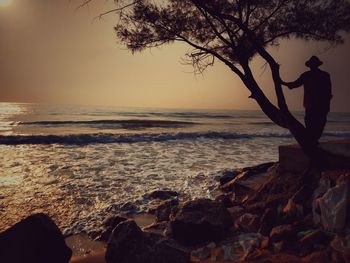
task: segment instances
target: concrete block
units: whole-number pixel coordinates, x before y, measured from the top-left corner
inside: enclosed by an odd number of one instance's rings
[[[308,167],[309,161],[307,157],[299,145],[283,145],[279,147],[279,168],[281,172],[287,172],[298,173],[304,171]],[[322,142],[319,147],[327,152],[332,156],[326,157],[325,162],[330,169],[346,169],[350,168],[350,140],[339,140],[337,141],[332,141]]]

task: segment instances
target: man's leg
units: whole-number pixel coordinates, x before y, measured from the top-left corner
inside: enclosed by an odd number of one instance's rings
[[[317,120],[315,124],[315,133],[314,135],[316,140],[318,141],[321,137],[323,133],[327,120],[327,113],[323,112],[320,112]]]
[[[317,146],[318,142],[318,141],[315,136],[315,112],[312,110],[308,108],[306,108],[305,113],[305,123],[307,138],[309,143],[313,145],[316,144]]]
[[[323,110],[319,109],[315,108],[317,109],[306,109],[305,114],[305,124],[307,132],[308,140],[312,143],[318,144],[318,141],[322,135],[324,129],[326,124],[328,111],[327,113]]]

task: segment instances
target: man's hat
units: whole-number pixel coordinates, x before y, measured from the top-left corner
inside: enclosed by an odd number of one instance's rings
[[[323,63],[317,56],[313,56],[307,61],[306,61],[305,65],[310,68],[313,67],[317,67],[323,64]]]

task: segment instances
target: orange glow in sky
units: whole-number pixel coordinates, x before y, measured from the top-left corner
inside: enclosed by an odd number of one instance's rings
[[[206,71],[203,76],[193,76],[192,67],[181,65],[181,59],[188,49],[188,45],[176,44],[165,46],[133,55],[117,42],[113,27],[119,20],[112,14],[100,20],[92,20],[96,15],[114,7],[113,1],[96,1],[87,8],[76,10],[78,1],[66,1],[30,0],[24,1],[0,0],[0,6],[9,6],[0,9],[0,101],[15,102],[32,102],[68,104],[127,106],[173,108],[260,109],[255,101],[248,98],[250,93],[237,76],[221,63],[217,63]],[[321,68],[331,74],[333,85],[332,111],[350,111],[348,82],[350,74],[350,36],[346,36],[346,43],[336,48],[325,51],[326,44],[291,40],[281,42],[281,46],[272,50],[272,54],[281,65],[281,74],[284,81],[293,81],[307,69],[303,63],[312,55],[317,55],[324,63]],[[257,79],[268,96],[275,102],[275,95],[269,70],[265,69],[263,60],[254,59],[251,64]],[[303,89],[290,91],[285,89],[286,96],[291,109],[302,110]]]

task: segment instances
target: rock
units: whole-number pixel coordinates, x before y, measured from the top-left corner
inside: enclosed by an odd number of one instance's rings
[[[36,214],[28,217],[8,229],[0,234],[0,262],[19,263],[68,263],[71,257],[72,253],[71,249],[66,244],[63,235],[57,226],[50,217],[44,214]]]
[[[226,192],[233,191],[239,195],[243,195],[248,193],[252,191],[256,191],[266,179],[272,175],[273,171],[268,170],[276,163],[268,163],[262,164],[257,166],[244,168],[241,173],[237,175],[231,180],[221,186],[221,190]]]
[[[318,183],[318,187],[314,190],[313,194],[312,207],[313,217],[313,221],[314,225],[319,225],[321,221],[321,219],[319,207],[319,198],[321,198],[331,187],[331,181],[326,177],[321,177],[321,178]]]
[[[240,185],[238,182],[237,183],[238,179],[244,180],[242,179],[246,174],[246,173],[242,173],[234,179],[225,184],[220,187],[220,190],[224,192],[233,192],[237,195],[244,195],[250,192],[252,190],[247,187],[243,185]]]
[[[301,263],[301,259],[298,256],[290,254],[285,253],[281,253],[273,254],[268,250],[262,250],[256,249],[247,259],[247,260],[243,262],[256,263]],[[244,263],[240,261],[239,263]]]
[[[277,164],[274,162],[267,162],[269,163],[265,163],[250,167],[243,168],[242,171],[244,172],[248,172],[248,175],[251,175],[263,173],[270,171],[271,171],[271,167],[272,168]]]
[[[232,239],[227,240],[218,245],[218,249],[220,250],[220,256],[215,258],[218,261],[225,261],[223,262],[230,261],[244,261],[253,253],[255,249],[260,247],[262,236],[258,233],[247,233],[236,236]]]
[[[107,218],[106,218],[102,224],[103,228],[97,233],[93,235],[95,235],[94,239],[100,241],[107,242],[109,239],[111,235],[114,228],[120,223],[127,220],[127,218],[120,216],[111,216]]]
[[[332,262],[331,257],[327,251],[318,251],[310,254],[303,258],[302,259],[302,263],[327,263]]]
[[[144,262],[161,263],[190,263],[190,255],[189,251],[185,250],[179,246],[175,241],[163,238],[159,238],[159,235],[153,235],[150,243],[152,248],[150,256],[145,258]],[[127,261],[127,263],[134,263],[130,261]]]
[[[105,258],[108,263],[120,262],[121,263],[126,262],[130,259],[130,262],[141,262],[145,259],[144,251],[147,247],[145,243],[143,234],[141,230],[134,221],[128,220],[118,225],[113,231],[108,243],[106,253]]]
[[[240,229],[241,231],[248,232],[257,232],[259,228],[259,217],[256,215],[248,213],[246,213],[241,216],[235,221],[235,225],[236,229]]]
[[[247,211],[253,213],[262,214],[268,208],[272,208],[280,210],[280,207],[285,205],[290,197],[291,198],[300,187],[298,183],[298,178],[302,176],[298,175],[292,174],[282,174],[277,171],[271,171],[271,176],[264,181],[258,190],[250,194],[248,200],[243,204]]]
[[[264,238],[261,242],[260,247],[262,249],[268,249],[269,243],[269,239],[268,238]]]
[[[144,230],[142,231],[154,233],[157,234],[166,236],[165,235],[165,230],[166,230],[168,226],[168,222],[167,221],[163,221],[161,222],[152,224],[141,229]]]
[[[255,249],[253,253],[252,253],[247,257],[246,262],[251,262],[268,263],[272,263],[272,261],[267,258],[270,256],[271,256],[271,252],[266,249],[262,249],[256,248],[258,249]]]
[[[292,225],[280,225],[275,227],[271,230],[270,237],[270,242],[273,243],[281,241],[284,241],[291,238],[295,237],[295,230]]]
[[[113,229],[120,223],[127,220],[127,218],[119,215],[115,215],[117,216],[110,216],[105,219],[102,223],[102,226],[106,228],[113,228]]]
[[[281,206],[287,202],[288,198],[289,197],[285,194],[287,193],[281,193],[279,194],[272,194],[268,195],[266,200],[265,201],[265,207],[274,208],[279,208],[277,207]]]
[[[276,224],[277,220],[277,213],[276,209],[271,208],[267,208],[261,218],[260,223],[259,233],[260,233],[265,236],[268,236],[272,229]]]
[[[255,248],[259,248],[261,244],[262,238],[261,234],[257,233],[249,233],[247,234],[242,234],[238,236],[239,243],[243,249],[242,257],[241,259],[245,260],[254,250]]]
[[[172,212],[175,212],[175,210],[179,204],[179,203],[177,199],[172,199],[170,200],[166,200],[161,203],[156,207],[154,211],[154,215],[156,216],[156,220],[157,222],[168,221],[170,216]]]
[[[285,245],[285,242],[283,241],[280,241],[272,243],[272,249],[274,253],[278,253],[281,252]]]
[[[128,202],[124,203],[122,206],[121,204],[120,211],[124,211],[123,212],[131,214],[136,213],[137,209],[136,203],[135,205],[133,202]]]
[[[212,251],[216,246],[216,244],[212,242],[210,243],[204,247],[202,247],[198,249],[191,251],[191,257],[193,257],[200,260],[204,260],[209,258],[210,256],[211,258]]]
[[[299,243],[303,250],[309,250],[313,249],[315,245],[328,245],[332,239],[333,238],[329,235],[326,235],[323,231],[317,230],[309,233],[299,240]]]
[[[219,195],[215,198],[215,201],[220,202],[223,204],[225,205],[223,206],[229,207],[233,206],[236,202],[236,194],[234,192],[231,192],[227,193],[223,193]]]
[[[282,210],[284,221],[287,222],[291,223],[295,221],[301,220],[303,217],[303,209],[302,205],[296,204],[292,198],[290,198],[287,203],[283,208]]]
[[[347,204],[349,196],[349,174],[345,174],[347,175],[342,176],[343,180],[338,181],[337,185],[327,190],[327,191],[323,196],[318,198],[314,203],[315,203],[313,211],[315,215],[319,212],[317,210],[317,205],[318,205],[320,212],[321,223],[324,229],[330,231],[335,232],[340,231],[344,228],[346,224],[347,208]]]
[[[229,232],[232,221],[230,214],[225,207],[221,203],[208,199],[199,199],[191,201],[185,203],[171,220],[169,226],[170,230],[166,232],[171,234],[174,239],[185,245],[191,245],[200,244],[204,242],[217,241],[225,237]]]
[[[348,236],[342,237],[338,235],[333,239],[331,243],[331,247],[335,252],[335,257],[340,260],[336,261],[339,262],[350,262],[350,233]]]
[[[190,263],[190,257],[189,253],[179,247],[173,242],[159,235],[144,232],[139,228],[135,222],[131,220],[128,220],[121,223],[114,229],[111,237],[108,243],[105,258],[107,263],[142,263],[146,262],[159,263]]]
[[[168,190],[156,190],[152,192],[148,194],[147,193],[148,198],[153,199],[158,199],[165,200],[170,199],[176,197],[178,197],[179,194],[177,192]]]
[[[265,260],[267,261],[259,261],[259,263],[261,262],[262,263],[301,263],[301,259],[298,257],[297,256],[285,253],[277,253],[279,254],[272,255]]]
[[[223,174],[219,179],[220,185],[223,185],[234,179],[237,175],[241,173],[241,170],[237,170],[229,171],[227,170],[223,172]]]
[[[244,208],[243,208],[239,206],[235,206],[227,208],[227,210],[230,214],[233,220],[234,221],[240,217],[244,212]]]
[[[306,228],[311,228],[315,226],[315,224],[313,222],[313,217],[312,213],[308,213],[310,214],[305,215],[301,223],[302,223],[302,225]]]

